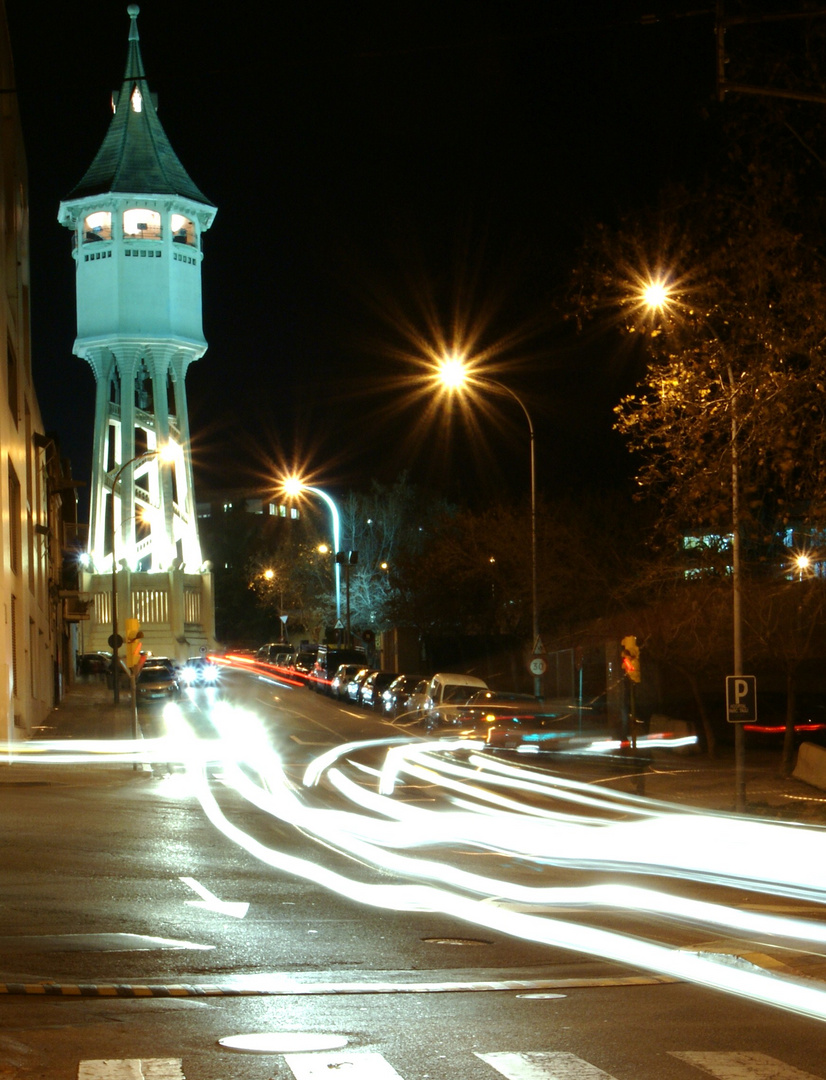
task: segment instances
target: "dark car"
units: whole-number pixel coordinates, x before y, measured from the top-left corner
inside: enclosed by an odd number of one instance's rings
[[[332,681],[340,665],[354,665],[358,670],[366,665],[366,655],[363,648],[341,648],[320,643],[312,670],[307,685],[319,692],[332,693]]]
[[[111,667],[112,657],[111,653],[96,652],[78,655],[77,660],[77,670],[79,675],[104,675]]]
[[[219,670],[217,665],[204,656],[199,655],[188,659],[184,664],[181,670],[181,682],[188,686],[214,686],[218,679]]]
[[[419,684],[423,682],[422,694],[426,694],[426,685],[427,681],[423,676],[416,674],[399,674],[381,693],[381,711],[386,715],[395,718],[404,713],[409,698]]]
[[[381,693],[397,678],[398,672],[377,670],[371,672],[362,684],[360,694],[360,703],[368,708],[381,709]]]
[[[351,678],[347,685],[346,692],[346,697],[349,701],[357,703],[360,701],[360,696],[361,686],[373,669],[363,667],[356,672]]]
[[[336,670],[330,682],[330,695],[338,699],[347,698],[347,688],[350,681],[359,671],[363,670],[363,666],[358,664],[340,664]]]
[[[147,662],[141,670],[136,681],[136,698],[138,704],[161,704],[177,700],[180,694],[180,687],[176,675],[170,668],[163,664],[151,664]]]

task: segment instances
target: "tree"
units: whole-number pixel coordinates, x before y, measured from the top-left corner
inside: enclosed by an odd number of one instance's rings
[[[422,549],[427,529],[427,522],[444,507],[443,501],[409,483],[405,473],[388,486],[374,481],[367,493],[350,493],[341,503],[342,544],[346,550],[358,552],[358,562],[348,570],[351,626],[358,630],[383,631],[394,624],[399,608],[393,601],[404,584],[400,565]]]

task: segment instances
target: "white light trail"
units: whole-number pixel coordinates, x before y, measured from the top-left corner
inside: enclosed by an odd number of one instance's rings
[[[826,910],[826,830],[682,808],[514,765],[482,752],[480,744],[463,739],[427,742],[399,737],[338,746],[322,754],[306,769],[302,787],[290,782],[263,726],[254,716],[225,702],[216,704],[210,717],[219,737],[200,740],[175,708],[165,712],[168,735],[158,740],[15,744],[10,750],[16,760],[59,762],[98,761],[182,761],[194,791],[210,821],[235,843],[268,866],[314,882],[361,904],[401,911],[438,911],[493,931],[687,980],[826,1020],[826,993],[820,987],[649,940],[583,924],[589,912],[632,912],[655,916],[647,933],[670,921],[742,937],[753,952],[752,938],[779,944],[804,943],[810,949],[826,948],[825,921],[761,912],[682,895],[683,881],[692,880],[774,896],[795,897]],[[263,844],[225,816],[208,779],[209,766],[219,762],[223,780],[252,805],[370,870],[348,875]],[[404,801],[409,779],[425,782],[441,808]],[[554,867],[600,878],[572,885],[553,885]],[[525,885],[516,878],[525,864],[540,874]],[[395,884],[370,880],[374,869],[395,876]],[[460,865],[469,853],[484,856],[470,871]],[[669,891],[659,891],[649,883],[653,877],[669,879]],[[645,887],[621,878],[646,875]],[[384,765],[374,769],[372,762],[383,753]],[[564,909],[566,918],[553,917],[553,909]]]

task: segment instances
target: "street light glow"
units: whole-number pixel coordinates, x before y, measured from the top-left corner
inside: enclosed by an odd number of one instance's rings
[[[301,494],[305,489],[305,484],[301,479],[293,475],[285,478],[282,483],[283,490],[285,494],[291,497],[295,497]]]
[[[667,304],[670,298],[670,290],[666,284],[661,280],[652,280],[645,285],[642,291],[642,299],[647,307],[658,310],[662,310]]]
[[[443,358],[438,365],[438,379],[448,391],[460,390],[467,384],[468,376],[465,361],[460,355],[453,353]]]

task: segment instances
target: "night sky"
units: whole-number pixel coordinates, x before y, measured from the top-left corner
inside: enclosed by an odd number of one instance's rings
[[[513,402],[493,399],[494,415],[476,411],[478,439],[415,394],[415,356],[462,331],[491,355],[489,372],[523,396],[536,424],[539,488],[550,496],[594,480],[613,481],[628,471],[627,455],[611,429],[611,408],[632,383],[632,362],[621,353],[575,340],[556,303],[586,223],[650,201],[664,180],[688,175],[702,160],[714,98],[712,15],[671,20],[669,0],[563,3],[545,0],[313,2],[268,9],[257,3],[207,5],[195,0],[144,0],[138,22],[149,87],[159,96],[159,116],[184,167],[219,211],[203,245],[204,326],[210,349],[186,377],[197,479],[203,484],[248,484],[271,474],[278,462],[307,464],[318,483],[339,490],[392,479],[402,470],[454,497],[483,500],[496,491],[528,487],[526,423]],[[79,478],[89,474],[94,393],[91,369],[74,356],[74,269],[68,232],[56,223],[58,205],[85,172],[107,131],[110,91],[121,84],[130,23],[123,0],[80,0],[68,7],[44,0],[6,0],[29,167],[34,378],[47,429],[57,432]]]

